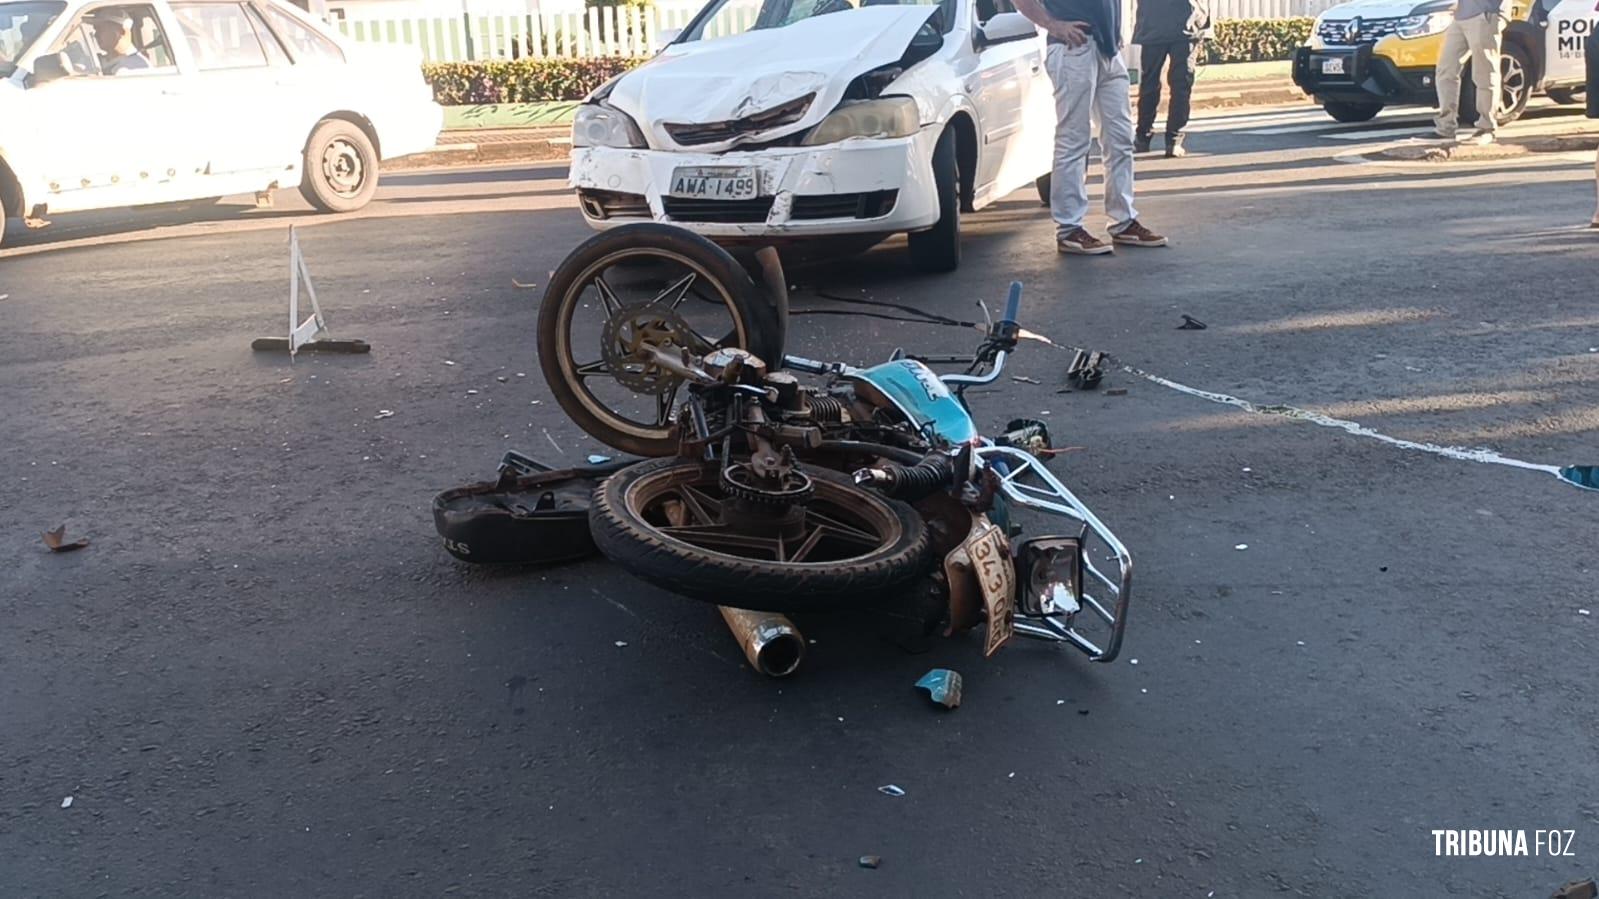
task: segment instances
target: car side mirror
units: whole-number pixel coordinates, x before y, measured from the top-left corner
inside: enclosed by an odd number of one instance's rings
[[[34,62],[32,73],[28,80],[28,87],[34,87],[55,80],[66,77],[69,73],[65,64],[59,55],[49,54],[38,57]]]
[[[675,41],[681,36],[683,29],[679,28],[671,28],[657,32],[655,36],[655,42],[654,50],[658,52],[668,46]]]
[[[978,42],[980,46],[986,46],[1034,38],[1038,36],[1038,30],[1034,23],[1018,12],[1006,12],[997,14],[981,25],[978,31]]]

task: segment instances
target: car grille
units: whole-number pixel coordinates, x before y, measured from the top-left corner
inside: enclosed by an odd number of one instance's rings
[[[718,200],[672,197],[662,198],[666,214],[673,219],[685,222],[718,223],[765,223],[772,208],[774,198],[769,196],[742,200]]]
[[[613,218],[652,218],[646,197],[636,194],[598,190],[578,190],[578,198],[583,210],[590,218],[602,220]]]
[[[1318,37],[1327,45],[1344,46],[1373,42],[1396,32],[1400,18],[1378,18],[1366,19],[1358,17],[1352,19],[1342,20],[1322,20],[1318,30]],[[1352,23],[1355,27],[1352,34],[1351,29]]]
[[[869,192],[805,196],[795,196],[791,218],[797,220],[810,220],[844,218],[866,219],[882,217],[891,212],[897,200],[897,190],[885,190]]]
[[[813,93],[774,108],[736,120],[699,124],[664,123],[664,129],[679,146],[695,146],[729,141],[746,134],[755,134],[797,122],[805,115],[815,98]]]

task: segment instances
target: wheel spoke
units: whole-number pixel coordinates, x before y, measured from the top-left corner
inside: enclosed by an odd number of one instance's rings
[[[729,530],[727,525],[696,525],[680,527],[664,527],[660,529],[661,533],[695,545],[709,548],[717,546],[757,550],[774,555],[774,544],[772,540],[742,534]]]
[[[877,548],[883,542],[880,536],[847,525],[833,518],[821,514],[813,509],[807,509],[806,516],[807,521],[827,530],[830,536],[850,542]]]
[[[791,555],[790,562],[803,562],[820,541],[825,531],[824,527],[818,525],[805,540]]]
[[[680,489],[680,496],[696,520],[703,524],[719,524],[721,520],[721,503],[703,491],[686,485]]]
[[[619,298],[602,276],[596,275],[593,282],[599,295],[608,315],[613,315],[622,309],[622,304]]]
[[[608,376],[613,373],[607,362],[602,359],[590,363],[578,364],[573,371],[580,378],[587,378],[597,376]]]
[[[669,285],[651,301],[651,305],[667,302],[668,308],[674,310],[684,302],[697,277],[696,273],[690,272],[689,274]]]

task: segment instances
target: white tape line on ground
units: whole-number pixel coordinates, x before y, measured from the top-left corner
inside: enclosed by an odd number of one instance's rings
[[[1432,444],[1391,437],[1355,422],[1289,406],[1260,406],[1239,398],[1191,387],[1124,364],[1123,370],[1166,388],[1215,403],[1232,406],[1257,414],[1278,415],[1344,431],[1353,435],[1369,438],[1399,448],[1424,452],[1457,460],[1493,464],[1541,472],[1561,477],[1560,466],[1535,463],[1504,456],[1486,448],[1467,448]]]

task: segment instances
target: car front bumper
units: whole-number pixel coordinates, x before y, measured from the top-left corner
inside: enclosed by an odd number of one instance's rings
[[[1375,52],[1371,44],[1349,47],[1300,47],[1294,53],[1292,75],[1295,84],[1319,101],[1378,102],[1388,105],[1436,105],[1436,90],[1433,82],[1434,70],[1433,66],[1400,67],[1387,55]],[[1328,60],[1342,61],[1342,73],[1328,73],[1323,65]]]
[[[930,228],[941,216],[930,162],[937,131],[927,128],[909,138],[881,140],[858,139],[817,147],[777,147],[713,154],[641,149],[585,148],[573,150],[569,183],[576,190],[585,219],[597,230],[640,221],[670,223],[712,238],[797,237],[912,231]],[[754,169],[757,176],[757,197],[742,200],[690,199],[666,195],[678,168]]]

